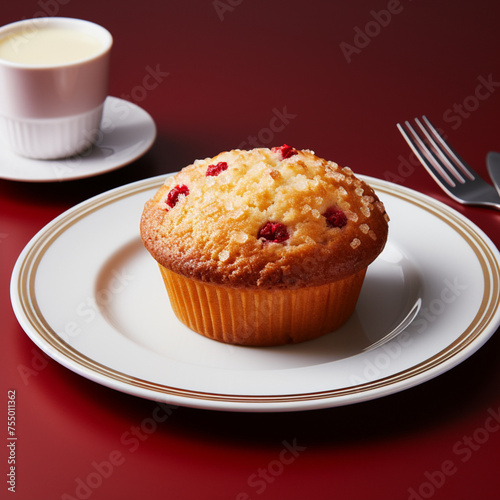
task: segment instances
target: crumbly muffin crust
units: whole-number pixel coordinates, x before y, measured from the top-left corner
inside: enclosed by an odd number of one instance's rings
[[[382,251],[388,235],[388,218],[383,204],[370,186],[353,175],[351,169],[320,158],[308,150],[295,150],[284,146],[280,148],[259,148],[248,151],[234,150],[221,153],[215,157],[197,161],[167,179],[152,199],[145,204],[140,224],[141,236],[145,246],[158,263],[174,272],[196,280],[239,288],[289,288],[320,285],[345,278],[367,267]]]

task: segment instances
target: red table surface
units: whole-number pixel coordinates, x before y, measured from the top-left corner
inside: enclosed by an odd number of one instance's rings
[[[156,122],[159,137],[147,155],[117,171],[84,180],[42,184],[0,180],[1,319],[2,440],[0,497],[37,500],[170,498],[179,499],[467,499],[496,499],[500,497],[500,339],[498,332],[471,358],[438,378],[403,392],[361,404],[315,411],[282,413],[229,413],[178,407],[168,413],[154,402],[119,393],[82,378],[43,355],[20,328],[10,305],[9,280],[16,258],[33,235],[55,217],[78,202],[122,184],[179,169],[195,160],[244,144],[271,146],[287,143],[351,167],[355,172],[385,179],[421,191],[444,202],[475,222],[499,246],[500,211],[464,207],[446,197],[421,166],[414,165],[408,148],[396,128],[397,122],[425,114],[445,131],[451,143],[480,174],[487,177],[485,158],[488,150],[500,150],[500,70],[499,3],[482,1],[380,0],[354,2],[234,0],[173,1],[169,0],[117,1],[26,0],[2,4],[1,24],[45,14],[88,19],[109,28],[114,37],[109,95],[131,100],[148,111]],[[15,493],[8,490],[8,391],[15,390],[16,408]]]

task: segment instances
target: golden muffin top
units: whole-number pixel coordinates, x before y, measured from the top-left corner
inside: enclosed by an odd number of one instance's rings
[[[140,226],[141,236],[145,246],[158,263],[176,273],[199,280],[235,287],[260,288],[290,288],[325,284],[351,275],[368,266],[384,248],[388,232],[388,218],[383,204],[369,185],[353,175],[351,169],[317,157],[311,150],[299,150],[286,145],[278,148],[228,151],[211,158],[196,161],[176,174],[168,177],[154,197],[145,204]]]

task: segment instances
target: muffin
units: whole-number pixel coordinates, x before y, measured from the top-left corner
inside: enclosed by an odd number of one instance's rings
[[[214,157],[196,161],[168,178],[152,199],[146,202],[140,222],[141,237],[146,248],[158,263],[175,315],[189,328],[211,339],[232,344],[256,346],[268,346],[307,341],[333,331],[341,326],[354,311],[367,269],[384,248],[388,232],[388,218],[383,204],[370,186],[353,175],[351,169],[317,157],[311,150],[299,150],[286,145],[281,147],[226,151]]]

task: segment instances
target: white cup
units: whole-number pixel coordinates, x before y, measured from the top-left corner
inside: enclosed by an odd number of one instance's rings
[[[58,159],[75,155],[89,148],[98,136],[104,103],[108,90],[109,57],[113,40],[111,35],[105,28],[85,20],[55,17],[48,17],[19,21],[0,28],[0,134],[5,145],[21,156],[38,159]]]

